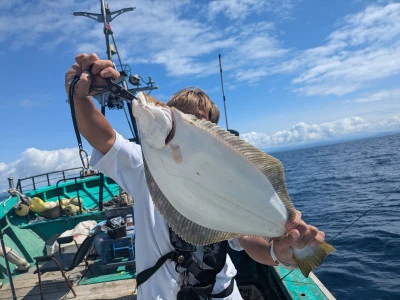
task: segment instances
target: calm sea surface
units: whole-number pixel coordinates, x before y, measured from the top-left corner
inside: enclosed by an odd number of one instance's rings
[[[330,241],[337,251],[326,258],[325,263],[314,272],[337,299],[400,299],[400,135],[387,136],[307,149],[275,153],[274,156],[280,159],[284,165],[287,187],[295,207],[303,213],[303,219],[326,233],[326,241]],[[366,214],[347,229],[348,226],[363,214]]]
[[[400,134],[313,148],[274,153],[273,155],[283,162],[288,190],[294,204],[303,214],[303,219],[326,232],[326,239],[338,250],[326,258],[325,263],[314,272],[337,299],[400,299]],[[346,228],[358,218],[361,218],[348,228]]]

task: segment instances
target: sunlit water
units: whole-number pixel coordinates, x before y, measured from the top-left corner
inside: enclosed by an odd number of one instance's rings
[[[400,299],[400,146],[400,134],[320,147],[284,152],[275,153],[274,156],[280,159],[284,165],[287,187],[295,207],[303,212],[303,219],[325,231],[327,240],[337,249],[315,273],[337,299]],[[365,213],[366,214],[346,230],[347,226]],[[345,229],[344,233],[338,234]]]
[[[400,299],[400,167],[400,135],[388,136],[320,147],[276,153],[272,154],[281,160],[284,166],[287,186],[293,203],[303,214],[303,219],[325,231],[327,240],[337,249],[315,273],[337,299]],[[0,199],[7,198],[8,194],[0,194]],[[361,216],[350,228],[346,228]]]

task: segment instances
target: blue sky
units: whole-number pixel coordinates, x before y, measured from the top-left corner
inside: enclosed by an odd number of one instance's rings
[[[207,92],[219,107],[223,107],[218,55],[222,55],[223,72],[229,127],[238,130],[243,138],[262,149],[273,151],[278,149],[400,131],[400,1],[380,1],[344,0],[326,1],[310,0],[296,1],[292,0],[160,1],[110,1],[109,6],[112,11],[127,7],[137,7],[134,11],[119,15],[111,24],[123,63],[130,65],[132,74],[140,74],[146,82],[150,75],[160,88],[151,94],[164,102],[176,91],[187,86],[198,86]],[[1,140],[0,155],[0,189],[6,186],[6,178],[10,176],[17,178],[72,166],[80,166],[77,145],[63,84],[64,75],[78,53],[95,52],[106,59],[102,24],[84,17],[74,17],[68,13],[78,11],[100,13],[100,1],[15,1],[2,0],[0,15],[0,54],[3,65],[2,86],[2,99],[0,105]],[[123,111],[108,111],[106,113],[114,127],[124,135],[130,135]],[[221,115],[220,125],[225,128],[225,114]],[[85,143],[83,147],[89,151],[90,147]]]

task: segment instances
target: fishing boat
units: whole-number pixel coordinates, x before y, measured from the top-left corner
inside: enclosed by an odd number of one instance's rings
[[[135,244],[135,235],[133,215],[134,201],[110,178],[88,167],[87,154],[82,148],[77,131],[79,150],[83,166],[59,171],[55,171],[19,179],[15,182],[9,177],[9,197],[0,203],[0,299],[136,299]],[[254,261],[243,251],[238,252],[233,250],[228,252],[238,271],[236,279],[240,291],[244,299],[335,299],[332,295],[312,272],[307,279],[297,270],[290,271],[282,268],[262,265]],[[134,8],[126,8],[111,13],[107,3],[102,0],[100,14],[95,13],[77,12],[72,15],[88,17],[104,24],[104,30],[109,60],[118,55],[117,67],[122,77],[116,82],[133,94],[143,90],[152,90],[158,88],[150,77],[145,86],[140,86],[141,76],[130,74],[130,69],[122,64],[118,52],[112,33],[110,23],[117,15],[134,10]],[[106,108],[127,110],[129,115],[127,119],[133,135],[132,142],[140,143],[137,126],[129,103],[114,95],[104,92],[95,96],[101,106],[104,115]]]

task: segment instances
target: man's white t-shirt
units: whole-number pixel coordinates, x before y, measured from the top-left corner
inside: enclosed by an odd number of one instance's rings
[[[90,163],[94,168],[115,180],[120,186],[125,191],[134,198],[135,242],[136,269],[138,273],[155,265],[158,259],[165,254],[174,250],[170,242],[168,225],[154,205],[149,192],[145,178],[141,147],[138,145],[127,140],[117,133],[115,142],[112,148],[104,155],[95,149],[93,151]],[[167,260],[151,277],[138,288],[138,299],[176,299],[176,295],[180,288],[178,283],[179,275],[175,270],[175,263]],[[231,279],[235,276],[237,272],[228,254],[227,256],[225,266],[217,275],[215,284],[213,290],[213,294],[219,293],[229,286]],[[235,287],[231,296],[222,299],[231,300],[242,299],[235,282]],[[196,279],[189,277],[189,282]]]

